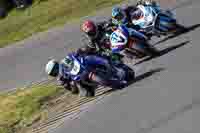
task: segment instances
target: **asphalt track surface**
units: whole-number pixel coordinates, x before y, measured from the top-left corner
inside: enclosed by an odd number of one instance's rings
[[[134,66],[138,77],[137,82],[122,90],[113,92],[111,96],[104,98],[104,100],[97,104],[92,106],[90,110],[82,115],[77,119],[63,124],[55,130],[50,130],[49,133],[170,133],[199,133],[200,129],[199,125],[200,121],[199,109],[200,99],[200,69],[200,55],[199,51],[200,47],[199,43],[200,10],[200,1],[196,0],[186,1],[186,4],[181,4],[185,0],[180,0],[176,2],[181,5],[176,10],[177,19],[184,25],[189,27],[189,31],[166,39],[162,38],[159,44],[157,39],[152,40],[162,52],[162,56],[146,61]],[[37,81],[38,79],[45,78],[44,70],[44,66],[50,56],[61,58],[69,51],[69,48],[77,47],[80,45],[79,36],[80,38],[79,27],[76,25],[71,25],[64,28],[55,29],[46,34],[38,35],[19,43],[25,44],[27,45],[17,45],[8,47],[4,49],[0,49],[0,88],[4,89],[5,88],[11,88],[22,85],[31,81]]]

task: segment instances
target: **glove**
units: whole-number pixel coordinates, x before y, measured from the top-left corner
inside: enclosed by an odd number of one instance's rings
[[[110,54],[110,50],[108,49],[103,49],[101,53],[102,56],[108,56],[109,58]]]

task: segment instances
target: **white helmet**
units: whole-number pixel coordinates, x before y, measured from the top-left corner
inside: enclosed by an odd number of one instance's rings
[[[152,0],[147,0],[145,1],[144,2],[145,5],[150,5],[152,2]]]
[[[45,71],[49,76],[56,77],[59,73],[59,65],[58,61],[57,61],[54,59],[51,60],[46,64]]]

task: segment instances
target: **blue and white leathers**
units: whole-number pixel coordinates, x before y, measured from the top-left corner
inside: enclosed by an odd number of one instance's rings
[[[63,76],[66,77],[70,77],[72,80],[77,81],[78,81],[85,77],[84,76],[88,74],[88,73],[92,67],[92,66],[100,64],[98,65],[107,65],[108,63],[109,62],[105,59],[95,55],[90,55],[83,57],[84,56],[79,56],[74,53],[70,54],[67,56],[69,57],[73,60],[73,64],[74,64],[72,68],[70,70],[65,67],[64,64],[60,64],[60,71],[62,71]]]
[[[143,14],[141,18],[137,19],[132,18],[132,22],[134,25],[138,25],[142,28],[145,28],[152,24],[152,23],[155,19],[157,12],[156,8],[152,7],[153,6],[148,6],[138,5],[137,7],[142,13]]]
[[[133,24],[136,25],[140,26],[141,30],[143,30],[148,33],[153,31],[155,27],[157,21],[158,24],[159,22],[159,26],[157,30],[166,32],[171,29],[168,26],[172,21],[172,23],[176,21],[175,17],[173,13],[169,11],[162,11],[159,6],[153,6],[149,5],[147,6],[141,5],[137,5],[138,11],[141,11],[142,16],[138,19],[134,19],[134,14],[133,17],[131,19]],[[164,26],[167,25],[167,26],[168,27]],[[162,24],[163,22],[164,24]],[[166,24],[164,23],[168,23]]]

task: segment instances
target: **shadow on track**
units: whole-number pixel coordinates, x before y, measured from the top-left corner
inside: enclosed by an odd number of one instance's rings
[[[128,84],[130,85],[134,83],[138,82],[147,78],[155,74],[156,73],[160,72],[165,70],[165,68],[156,68],[158,69],[154,69],[142,74],[138,76],[132,81]]]
[[[124,89],[129,86],[135,83],[143,80],[149,77],[150,77],[156,73],[158,73],[165,70],[165,68],[156,68],[158,69],[154,69],[142,74],[138,76],[136,76],[136,78],[129,82],[129,84],[125,87],[121,89],[111,89],[107,91],[106,91],[103,93],[101,95],[109,93],[115,91]]]
[[[200,27],[200,24],[196,24],[188,27],[186,27],[180,26],[184,29],[178,32],[173,35],[171,35],[167,37],[162,40],[161,40],[154,44],[154,46],[164,42],[170,39],[171,39],[175,38],[183,34],[185,34],[196,29],[196,28]]]
[[[183,42],[177,45],[169,47],[163,50],[161,50],[158,56],[152,57],[147,58],[136,63],[135,65],[137,65],[150,60],[164,55],[172,51],[185,45],[189,43],[191,41],[187,41]]]
[[[139,130],[135,133],[147,133],[152,132],[152,130],[156,128],[161,128],[159,127],[167,125],[170,120],[174,120],[177,117],[184,114],[184,113],[189,111],[193,109],[194,107],[198,107],[199,109],[200,105],[200,100],[198,99],[194,99],[191,104],[188,104],[181,107],[174,112],[169,113],[168,115],[163,117],[158,120],[157,120],[154,122],[149,124],[149,127],[143,128],[139,128]]]

